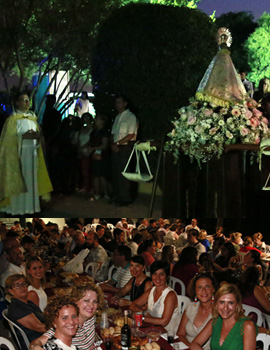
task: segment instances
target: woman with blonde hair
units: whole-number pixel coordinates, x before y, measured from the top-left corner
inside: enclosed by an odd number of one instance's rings
[[[210,243],[207,239],[207,231],[205,229],[201,229],[199,232],[199,234],[198,238],[199,242],[205,246],[205,247],[207,253],[209,251],[211,247]]]
[[[231,242],[233,243],[235,251],[238,253],[240,249],[240,246],[242,242],[242,233],[238,232],[233,232],[230,236]]]
[[[213,313],[212,318],[198,336],[195,338],[190,347],[191,350],[195,350],[202,349],[202,345],[211,337],[211,341],[210,346],[211,350],[221,349],[226,350],[254,350],[256,347],[256,335],[257,331],[254,322],[249,318],[244,316],[240,291],[238,289],[235,285],[226,283],[220,287],[215,296],[213,307]]]
[[[44,290],[46,282],[45,270],[43,262],[41,258],[37,256],[34,256],[29,258],[26,262],[26,276],[30,284],[28,287],[28,299],[38,306],[43,312],[47,304],[47,296]]]

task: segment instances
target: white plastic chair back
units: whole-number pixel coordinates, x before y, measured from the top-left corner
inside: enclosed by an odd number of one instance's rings
[[[115,228],[113,224],[109,223],[107,223],[107,228],[112,232],[114,229]]]
[[[108,279],[110,280],[117,269],[118,268],[114,265],[113,265],[109,268],[108,275]]]
[[[178,306],[181,317],[182,315],[183,314],[185,309],[190,302],[192,301],[189,297],[181,295],[179,295],[177,296],[178,300]]]
[[[265,334],[263,333],[259,333],[256,338],[256,341],[261,341],[263,344],[263,350],[268,350],[270,345],[270,335]]]
[[[95,278],[96,273],[99,267],[99,263],[97,262],[90,262],[90,264],[89,262],[85,268],[85,273],[89,274],[91,277]]]
[[[100,224],[98,223],[93,223],[92,225],[91,223],[91,228],[95,230],[96,232],[96,227]]]
[[[1,346],[1,345],[5,345],[9,350],[15,350],[15,348],[11,341],[1,336],[0,337],[0,348]]]
[[[179,284],[181,288],[181,295],[185,295],[186,291],[185,284],[180,279],[170,276],[169,283],[170,287],[175,290],[176,285]]]
[[[264,327],[268,329],[270,329],[270,315],[263,313],[262,313],[264,320]]]
[[[20,349],[22,349],[22,345],[20,342],[16,332],[16,328],[18,330],[22,337],[24,342],[25,342],[26,347],[29,348],[30,343],[24,331],[16,324],[7,317],[7,313],[8,309],[6,309],[2,311],[2,315],[7,321],[15,338]]]
[[[258,309],[254,307],[244,304],[242,304],[244,312],[245,315],[250,317],[253,313],[254,314],[257,316],[257,320],[256,322],[257,326],[264,326],[264,320],[262,312]]]

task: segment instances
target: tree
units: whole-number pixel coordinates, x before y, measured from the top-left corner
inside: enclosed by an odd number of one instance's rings
[[[249,37],[246,42],[245,47],[248,53],[248,61],[251,68],[251,72],[248,77],[257,84],[259,83],[259,80],[265,77],[270,77],[270,54],[269,50],[270,42],[270,13],[264,13],[258,21],[258,26],[254,32]]]
[[[131,4],[116,10],[101,26],[99,32],[92,62],[92,76],[94,85],[96,109],[111,115],[113,95],[119,93],[124,93],[136,107],[140,122],[141,137],[159,139],[174,117],[178,108],[188,103],[189,98],[193,96],[200,81],[217,48],[215,41],[216,32],[215,27],[209,17],[201,12],[184,7],[171,7],[162,5],[144,4]]]
[[[237,13],[231,12],[222,15],[216,19],[217,28],[226,27],[230,29],[232,36],[233,41],[230,49],[231,51],[231,56],[235,66],[239,70],[243,70],[249,72],[250,68],[248,62],[248,57],[247,52],[244,45],[249,35],[253,33],[257,25],[253,20],[254,18],[251,13],[242,11]]]
[[[59,81],[57,81],[57,73],[63,69],[69,76],[69,85],[73,84],[75,91],[79,80],[90,81],[90,58],[99,23],[105,18],[114,6],[118,6],[119,2],[115,0],[78,0],[74,2],[69,0],[50,0],[45,2],[37,0],[13,0],[12,5],[4,0],[0,0],[0,68],[2,76],[6,84],[6,91],[10,94],[10,88],[7,83],[6,77],[12,72],[17,72],[20,78],[17,89],[21,91],[25,77],[31,79],[34,72],[38,72],[38,84],[32,92],[33,94],[38,90],[41,83],[48,72],[54,71],[50,84],[56,92],[59,87]],[[65,100],[67,106],[70,102],[66,100],[67,96],[67,86],[61,93],[57,104],[59,105]]]
[[[191,8],[197,8],[197,3],[201,0],[123,0],[121,1],[122,5],[126,5],[130,3],[145,3],[165,5],[172,6],[185,6]]]

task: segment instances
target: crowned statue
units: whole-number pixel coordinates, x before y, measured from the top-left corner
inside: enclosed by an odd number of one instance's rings
[[[215,157],[220,158],[224,151],[224,146],[237,143],[246,143],[259,144],[261,140],[268,137],[268,121],[257,108],[257,104],[255,100],[250,99],[231,59],[229,48],[232,42],[232,38],[229,29],[225,28],[219,28],[217,35],[217,42],[219,46],[218,52],[211,62],[202,79],[196,92],[195,97],[191,98],[189,106],[181,107],[178,111],[179,117],[173,121],[174,128],[168,135],[169,138],[165,145],[165,149],[172,152],[177,161],[181,151],[199,163],[208,161]]]
[[[245,99],[247,97],[245,88],[234,66],[230,56],[230,52],[228,48],[231,46],[232,40],[230,31],[226,28],[220,28],[218,32],[217,39],[219,46],[219,50],[211,62],[202,80],[199,85],[196,95],[196,99],[211,102],[213,102],[217,105],[228,107],[230,104],[237,103],[242,103]]]

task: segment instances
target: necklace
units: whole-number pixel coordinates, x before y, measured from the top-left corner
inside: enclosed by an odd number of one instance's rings
[[[135,284],[136,286],[140,286],[144,280],[146,278],[142,278],[144,279],[141,279],[141,281],[137,282],[136,278],[135,280]]]

